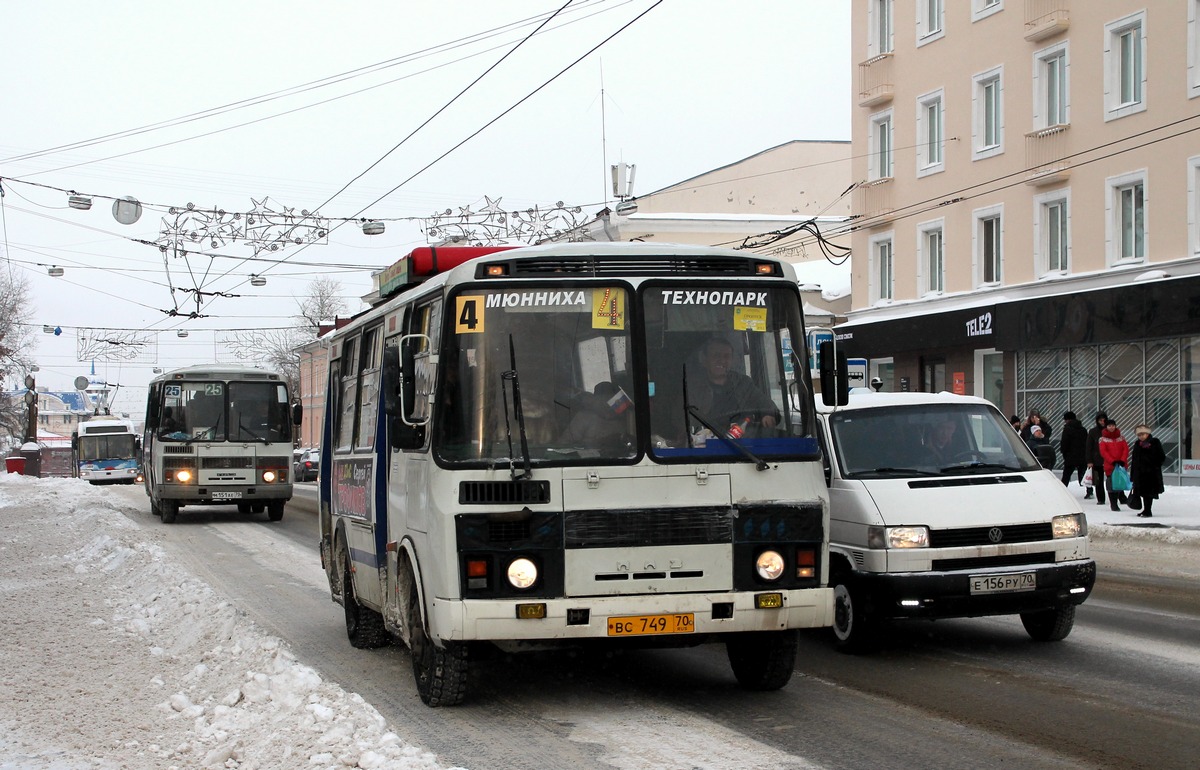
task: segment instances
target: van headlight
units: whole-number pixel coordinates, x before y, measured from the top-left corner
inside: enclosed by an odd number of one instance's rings
[[[1053,538],[1071,538],[1087,536],[1087,523],[1084,514],[1057,515],[1052,518],[1052,528]]]
[[[910,526],[882,527],[874,526],[868,528],[868,546],[873,549],[893,549],[924,548],[929,546],[929,529],[925,526]]]

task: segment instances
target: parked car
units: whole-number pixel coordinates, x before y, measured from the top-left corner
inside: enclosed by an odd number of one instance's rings
[[[318,449],[305,449],[300,451],[294,464],[294,470],[293,477],[296,482],[308,481],[314,481],[318,478],[320,453]]]

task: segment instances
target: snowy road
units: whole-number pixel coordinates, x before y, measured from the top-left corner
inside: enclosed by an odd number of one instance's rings
[[[1200,617],[1195,600],[1200,539],[1183,530],[1096,526],[1102,581],[1079,615],[1074,633],[1063,644],[1031,644],[1015,618],[900,625],[883,650],[869,658],[839,655],[818,632],[803,634],[796,677],[781,693],[753,694],[737,689],[720,646],[620,654],[497,656],[482,667],[474,699],[462,708],[428,710],[416,695],[404,649],[354,650],[345,639],[341,609],[330,602],[316,552],[312,509],[297,501],[278,525],[221,508],[188,512],[170,527],[153,518],[139,489],[98,489],[77,481],[1,476],[0,481],[0,595],[5,611],[0,646],[0,770],[180,770],[184,768],[438,770],[455,767],[625,769],[1021,767],[1193,767],[1200,752],[1200,721],[1193,706],[1200,683]],[[1200,510],[1175,491],[1179,511]]]
[[[631,768],[1020,766],[1025,767],[1127,766],[1192,767],[1200,749],[1200,723],[1193,706],[1200,687],[1200,615],[1195,610],[1189,574],[1153,580],[1127,569],[1143,586],[1103,585],[1079,613],[1075,631],[1064,644],[1031,644],[1015,617],[902,625],[884,651],[866,658],[837,655],[818,632],[804,635],[795,679],[781,693],[751,694],[737,689],[720,647],[605,655],[540,655],[490,661],[482,672],[476,697],[464,708],[429,710],[417,699],[404,649],[352,650],[345,638],[340,607],[330,602],[316,552],[315,522],[302,503],[290,505],[284,529],[215,509],[167,528],[151,518],[140,492],[130,494],[130,516],[143,526],[161,528],[164,547],[271,633],[284,638],[298,658],[373,705],[405,740],[434,753],[442,764],[478,768]],[[1147,559],[1134,555],[1130,567]]]

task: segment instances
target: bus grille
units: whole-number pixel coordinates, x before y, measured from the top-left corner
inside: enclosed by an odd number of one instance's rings
[[[204,469],[225,469],[248,468],[254,467],[254,458],[249,456],[221,456],[217,457],[201,457],[201,467]]]
[[[163,454],[184,454],[191,455],[195,453],[194,447],[190,445],[177,445],[169,444],[163,446]]]
[[[548,481],[521,480],[517,481],[462,481],[459,487],[459,503],[463,505],[498,504],[545,504],[550,502],[550,486]]]
[[[679,256],[611,256],[581,255],[580,256],[514,260],[511,264],[512,277],[537,277],[570,275],[603,276],[609,275],[632,276],[685,275],[690,277],[703,276],[750,276],[761,275],[755,266],[763,260],[732,257],[702,258]]]
[[[1053,539],[1052,526],[1048,521],[1043,523],[989,527],[980,527],[949,529],[934,529],[930,531],[930,548],[941,548],[996,545],[1000,544],[1045,541]]]
[[[733,542],[733,510],[726,508],[701,508],[703,509],[570,511],[565,514],[565,544],[567,548],[728,543]]]

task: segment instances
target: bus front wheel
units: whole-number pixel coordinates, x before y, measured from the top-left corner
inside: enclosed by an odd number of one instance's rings
[[[268,503],[267,511],[269,520],[273,522],[279,521],[283,518],[286,501],[280,500],[275,500]]]
[[[468,647],[466,643],[445,641],[440,648],[428,637],[422,621],[420,599],[415,583],[410,588],[407,622],[409,628],[410,650],[415,681],[420,698],[427,706],[434,707],[459,705],[467,696],[468,659]]]
[[[745,632],[734,634],[726,642],[727,654],[734,674],[738,682],[744,689],[756,691],[769,691],[781,689],[790,679],[794,669],[798,643],[796,630],[769,632]]]
[[[165,500],[161,502],[161,517],[163,522],[169,524],[175,522],[178,516],[179,508],[180,507],[178,501],[172,500]]]

